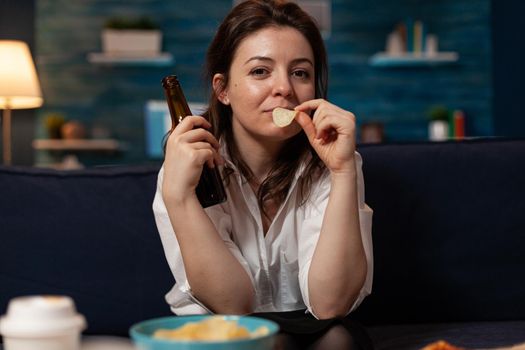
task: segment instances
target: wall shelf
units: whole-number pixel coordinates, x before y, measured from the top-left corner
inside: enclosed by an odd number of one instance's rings
[[[54,151],[68,151],[105,152],[116,152],[124,149],[123,145],[119,141],[112,139],[72,139],[68,140],[62,139],[35,139],[32,144],[35,150]]]
[[[93,153],[102,154],[104,157],[117,155],[126,150],[126,145],[114,139],[37,139],[32,142],[33,149],[37,151],[43,151],[48,153],[49,160],[35,164],[35,166],[40,167],[52,168],[62,170],[71,170],[84,168],[84,165],[78,160],[81,154]]]
[[[173,57],[170,53],[159,53],[158,55],[142,56],[128,56],[109,54],[102,52],[97,52],[93,53],[89,53],[87,56],[87,61],[93,64],[106,65],[116,65],[139,66],[169,66],[175,63]]]
[[[397,67],[422,67],[429,66],[448,65],[456,63],[459,59],[459,55],[455,52],[439,52],[432,55],[408,53],[397,55],[391,55],[384,52],[380,52],[370,57],[369,64],[374,67],[394,68]]]

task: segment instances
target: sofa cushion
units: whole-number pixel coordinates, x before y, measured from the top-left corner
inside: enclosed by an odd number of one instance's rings
[[[358,147],[362,155],[366,192],[366,202],[374,209],[373,226],[374,261],[375,265],[373,291],[357,311],[356,317],[370,324],[461,321],[525,320],[525,277],[525,140],[508,140],[491,139],[453,142],[410,144],[390,144]]]
[[[463,323],[426,324],[416,325],[411,324],[374,327],[367,329],[373,340],[375,350],[418,350],[429,344],[439,340],[444,340],[455,346],[462,347],[469,349],[486,349],[511,346],[525,342],[525,321],[517,321],[513,322],[485,322]]]
[[[145,167],[125,167],[94,169],[68,172],[29,168],[0,168],[0,314],[4,314],[9,300],[15,296],[33,294],[64,294],[73,297],[80,312],[85,315],[88,323],[87,334],[127,334],[129,326],[134,322],[171,313],[164,299],[164,295],[173,284],[173,278],[168,268],[154,220],[151,206],[156,186],[157,166]]]

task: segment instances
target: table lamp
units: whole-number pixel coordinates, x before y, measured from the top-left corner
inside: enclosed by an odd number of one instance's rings
[[[2,123],[3,139],[3,161],[5,165],[11,165],[11,109],[23,109],[40,107],[43,102],[42,95],[34,63],[32,59],[28,45],[22,41],[8,40],[0,40],[0,109],[3,109]]]

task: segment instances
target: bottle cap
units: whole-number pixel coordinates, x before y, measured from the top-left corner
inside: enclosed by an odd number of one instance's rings
[[[5,337],[49,337],[76,332],[80,333],[86,326],[85,318],[81,314],[77,313],[73,300],[69,297],[65,296],[59,296],[44,295],[40,296],[27,296],[14,298],[8,303],[7,314],[0,318],[0,334]]]

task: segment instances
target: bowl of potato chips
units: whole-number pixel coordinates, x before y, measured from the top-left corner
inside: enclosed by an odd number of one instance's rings
[[[137,348],[141,350],[227,350],[242,350],[246,349],[255,350],[272,350],[275,342],[275,337],[280,327],[274,322],[257,317],[247,316],[212,315],[195,315],[193,316],[177,316],[152,319],[137,323],[130,328],[130,335]]]

